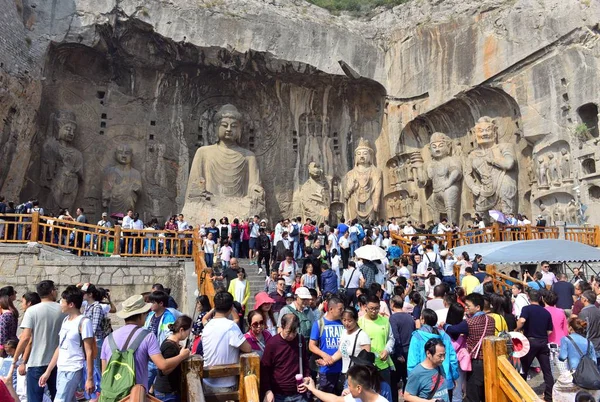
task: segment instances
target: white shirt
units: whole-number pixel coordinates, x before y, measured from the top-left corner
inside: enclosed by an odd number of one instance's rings
[[[83,315],[81,315],[72,320],[66,317],[63,322],[59,334],[59,353],[57,362],[57,366],[60,371],[73,372],[77,371],[83,368],[85,364],[85,357],[83,348],[81,344],[81,339],[86,339],[94,337],[91,320]],[[79,331],[80,321],[81,323],[81,337]]]
[[[357,357],[363,346],[371,344],[371,341],[367,333],[359,328],[349,335],[346,329],[343,331],[340,337],[339,350],[342,356],[342,373],[346,373],[349,367],[351,361],[350,356]]]
[[[207,239],[205,240],[204,241],[204,245],[203,243],[204,251],[205,253],[214,254],[215,242],[212,240]]]
[[[132,219],[132,229],[137,230],[142,230],[144,229],[144,225],[142,220],[140,219],[138,219],[134,221]]]
[[[344,286],[347,288],[354,289],[361,287],[359,285],[361,279],[364,279],[362,273],[357,269],[359,268],[349,268],[344,271],[343,275],[343,279],[344,283],[348,286]]]
[[[416,232],[415,228],[411,225],[405,225],[403,229],[403,233],[406,235],[412,235],[416,234]]]
[[[406,267],[405,266],[401,266],[399,270],[398,268],[398,276],[401,276],[407,278],[405,279],[409,279],[411,278],[411,274],[410,270]]]
[[[392,223],[388,226],[388,229],[391,234],[392,232],[395,233],[399,234],[400,229],[399,225]]]
[[[133,218],[132,218],[127,215],[123,218],[122,224],[122,228],[125,229],[132,229],[133,227]]]
[[[245,296],[245,292],[247,284],[247,280],[240,280],[238,279],[235,284],[234,294],[234,300],[241,304],[243,301]]]
[[[274,231],[274,244],[277,244],[279,240],[282,240],[282,236],[283,230],[284,232],[283,226],[281,223],[277,223],[277,224]]]
[[[448,256],[445,261],[443,260],[442,259],[443,264],[442,273],[443,276],[454,276],[454,265],[456,264],[456,260],[455,259]]]
[[[339,244],[340,248],[345,249],[349,247],[349,238],[347,238],[344,236],[342,236],[339,240]]]
[[[206,367],[238,363],[240,354],[239,347],[245,342],[245,338],[236,323],[226,318],[213,318],[204,327],[202,335],[202,342],[204,353],[204,363]],[[204,383],[213,388],[222,387],[230,387],[237,384],[237,378],[234,376],[231,377],[215,378],[207,378],[203,379]]]
[[[188,230],[189,225],[187,221],[181,221],[177,220],[177,223],[178,231],[183,231]]]
[[[437,234],[444,234],[452,229],[446,226],[442,223],[440,223],[442,222],[438,223]]]
[[[391,245],[391,238],[384,238],[382,241],[381,246],[383,246],[386,251]]]
[[[291,264],[288,264],[286,260],[282,261],[279,268],[279,272],[280,274],[284,273],[288,273],[291,274],[287,276],[283,276],[286,286],[291,286],[294,284],[295,280],[295,270],[296,262],[294,261],[293,260]]]
[[[338,246],[338,241],[337,236],[333,233],[328,236],[328,240],[330,244],[330,247],[331,249],[336,248],[337,250]]]
[[[349,394],[344,397],[344,402],[361,402],[363,401],[359,398],[353,398],[351,394]],[[376,402],[389,402],[383,396],[379,395],[375,401]]]
[[[435,277],[435,281],[433,285],[430,284],[430,279],[428,278],[424,280],[425,286],[425,291],[427,298],[433,299],[432,298],[434,297],[433,290],[434,292],[434,287],[440,284],[441,284],[441,280],[439,278]]]
[[[480,229],[484,229],[485,227],[485,223],[482,219],[480,222],[479,220],[478,226]]]

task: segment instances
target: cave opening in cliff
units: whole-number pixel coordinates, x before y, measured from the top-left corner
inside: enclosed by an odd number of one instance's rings
[[[599,137],[600,133],[598,125],[599,121],[598,112],[599,114],[598,106],[594,103],[587,103],[578,108],[577,112],[582,123],[586,125],[589,133],[595,138]]]
[[[136,205],[146,220],[152,217],[162,219],[181,210],[192,160],[197,148],[217,142],[213,118],[218,108],[227,103],[234,104],[243,113],[244,121],[240,145],[256,154],[265,190],[268,216],[278,217],[292,213],[294,193],[308,178],[308,164],[313,161],[319,163],[328,177],[341,177],[353,166],[353,150],[362,136],[373,145],[380,134],[386,92],[380,84],[364,78],[348,78],[340,68],[340,75],[327,74],[303,63],[278,59],[270,54],[250,51],[243,53],[216,47],[202,48],[185,43],[175,43],[131,24],[117,25],[114,32],[106,32],[95,48],[71,43],[50,45],[46,59],[40,116],[42,132],[34,146],[43,151],[43,142],[54,135],[51,120],[57,110],[70,110],[77,118],[77,128],[73,146],[82,153],[84,164],[75,203],[85,207],[89,217],[98,217],[102,211],[102,173],[115,162],[115,150],[119,145],[129,144],[133,151],[132,166],[141,173],[143,187]],[[29,168],[27,185],[22,192],[23,197],[39,197],[49,208],[53,207],[39,178],[40,161],[34,161]]]

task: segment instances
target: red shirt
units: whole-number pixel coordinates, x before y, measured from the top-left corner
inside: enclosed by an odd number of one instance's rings
[[[250,228],[248,223],[246,222],[244,222],[240,224],[240,227],[242,231],[242,240],[245,241],[250,239]]]
[[[303,227],[302,231],[309,234],[313,233],[316,227],[310,224],[305,224]]]

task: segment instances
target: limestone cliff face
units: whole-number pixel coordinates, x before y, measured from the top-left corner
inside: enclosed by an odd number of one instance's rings
[[[308,178],[307,165],[314,160],[322,165],[326,176],[339,179],[352,167],[353,150],[362,135],[377,146],[376,162],[385,172],[384,209],[391,213],[389,199],[420,191],[421,219],[427,219],[425,200],[433,189],[391,185],[388,173],[390,162],[421,151],[428,160],[426,147],[433,132],[444,131],[454,140],[455,150],[465,157],[474,147],[469,132],[478,118],[485,115],[498,118],[501,141],[513,144],[518,155],[518,210],[536,215],[541,203],[558,210],[577,194],[573,187],[581,182],[580,199],[593,211],[600,199],[600,188],[590,163],[600,158],[595,152],[595,131],[574,138],[575,127],[584,121],[590,129],[598,119],[598,30],[600,5],[595,1],[565,0],[413,1],[365,20],[334,16],[301,0],[218,0],[190,2],[185,0],[82,0],[15,4],[4,0],[21,22],[17,51],[1,52],[5,62],[11,53],[25,54],[26,63],[6,71],[12,77],[27,67],[32,84],[44,89],[22,108],[35,111],[40,118],[20,117],[25,144],[36,151],[49,134],[49,117],[55,109],[72,109],[77,115],[79,127],[74,144],[83,154],[86,167],[77,202],[98,216],[102,210],[100,172],[113,162],[113,151],[119,143],[128,142],[134,147],[133,167],[141,171],[145,190],[136,206],[150,218],[176,213],[182,206],[191,158],[198,147],[216,142],[212,120],[215,110],[224,103],[235,103],[245,114],[244,145],[257,154],[266,191],[268,214],[273,217],[295,213],[293,194]],[[23,163],[10,162],[0,175],[1,194],[43,197],[44,191],[37,179],[40,159],[21,152],[29,164],[26,177]],[[535,160],[567,148],[574,179],[540,191],[537,185]],[[463,187],[460,216],[467,220],[473,211],[472,195]],[[16,30],[0,23],[2,33]]]

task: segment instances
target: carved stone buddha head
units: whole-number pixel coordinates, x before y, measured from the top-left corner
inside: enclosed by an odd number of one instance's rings
[[[72,142],[75,137],[75,132],[77,127],[76,118],[74,113],[69,111],[57,111],[54,116],[54,131],[56,138],[60,141],[68,142]]]
[[[242,123],[242,115],[234,105],[226,104],[221,107],[215,115],[214,120],[217,126],[217,133],[219,140],[227,144],[238,144],[241,137]]]
[[[115,153],[115,158],[118,163],[124,165],[129,165],[131,164],[132,156],[133,152],[131,146],[127,144],[121,144],[116,148]]]

